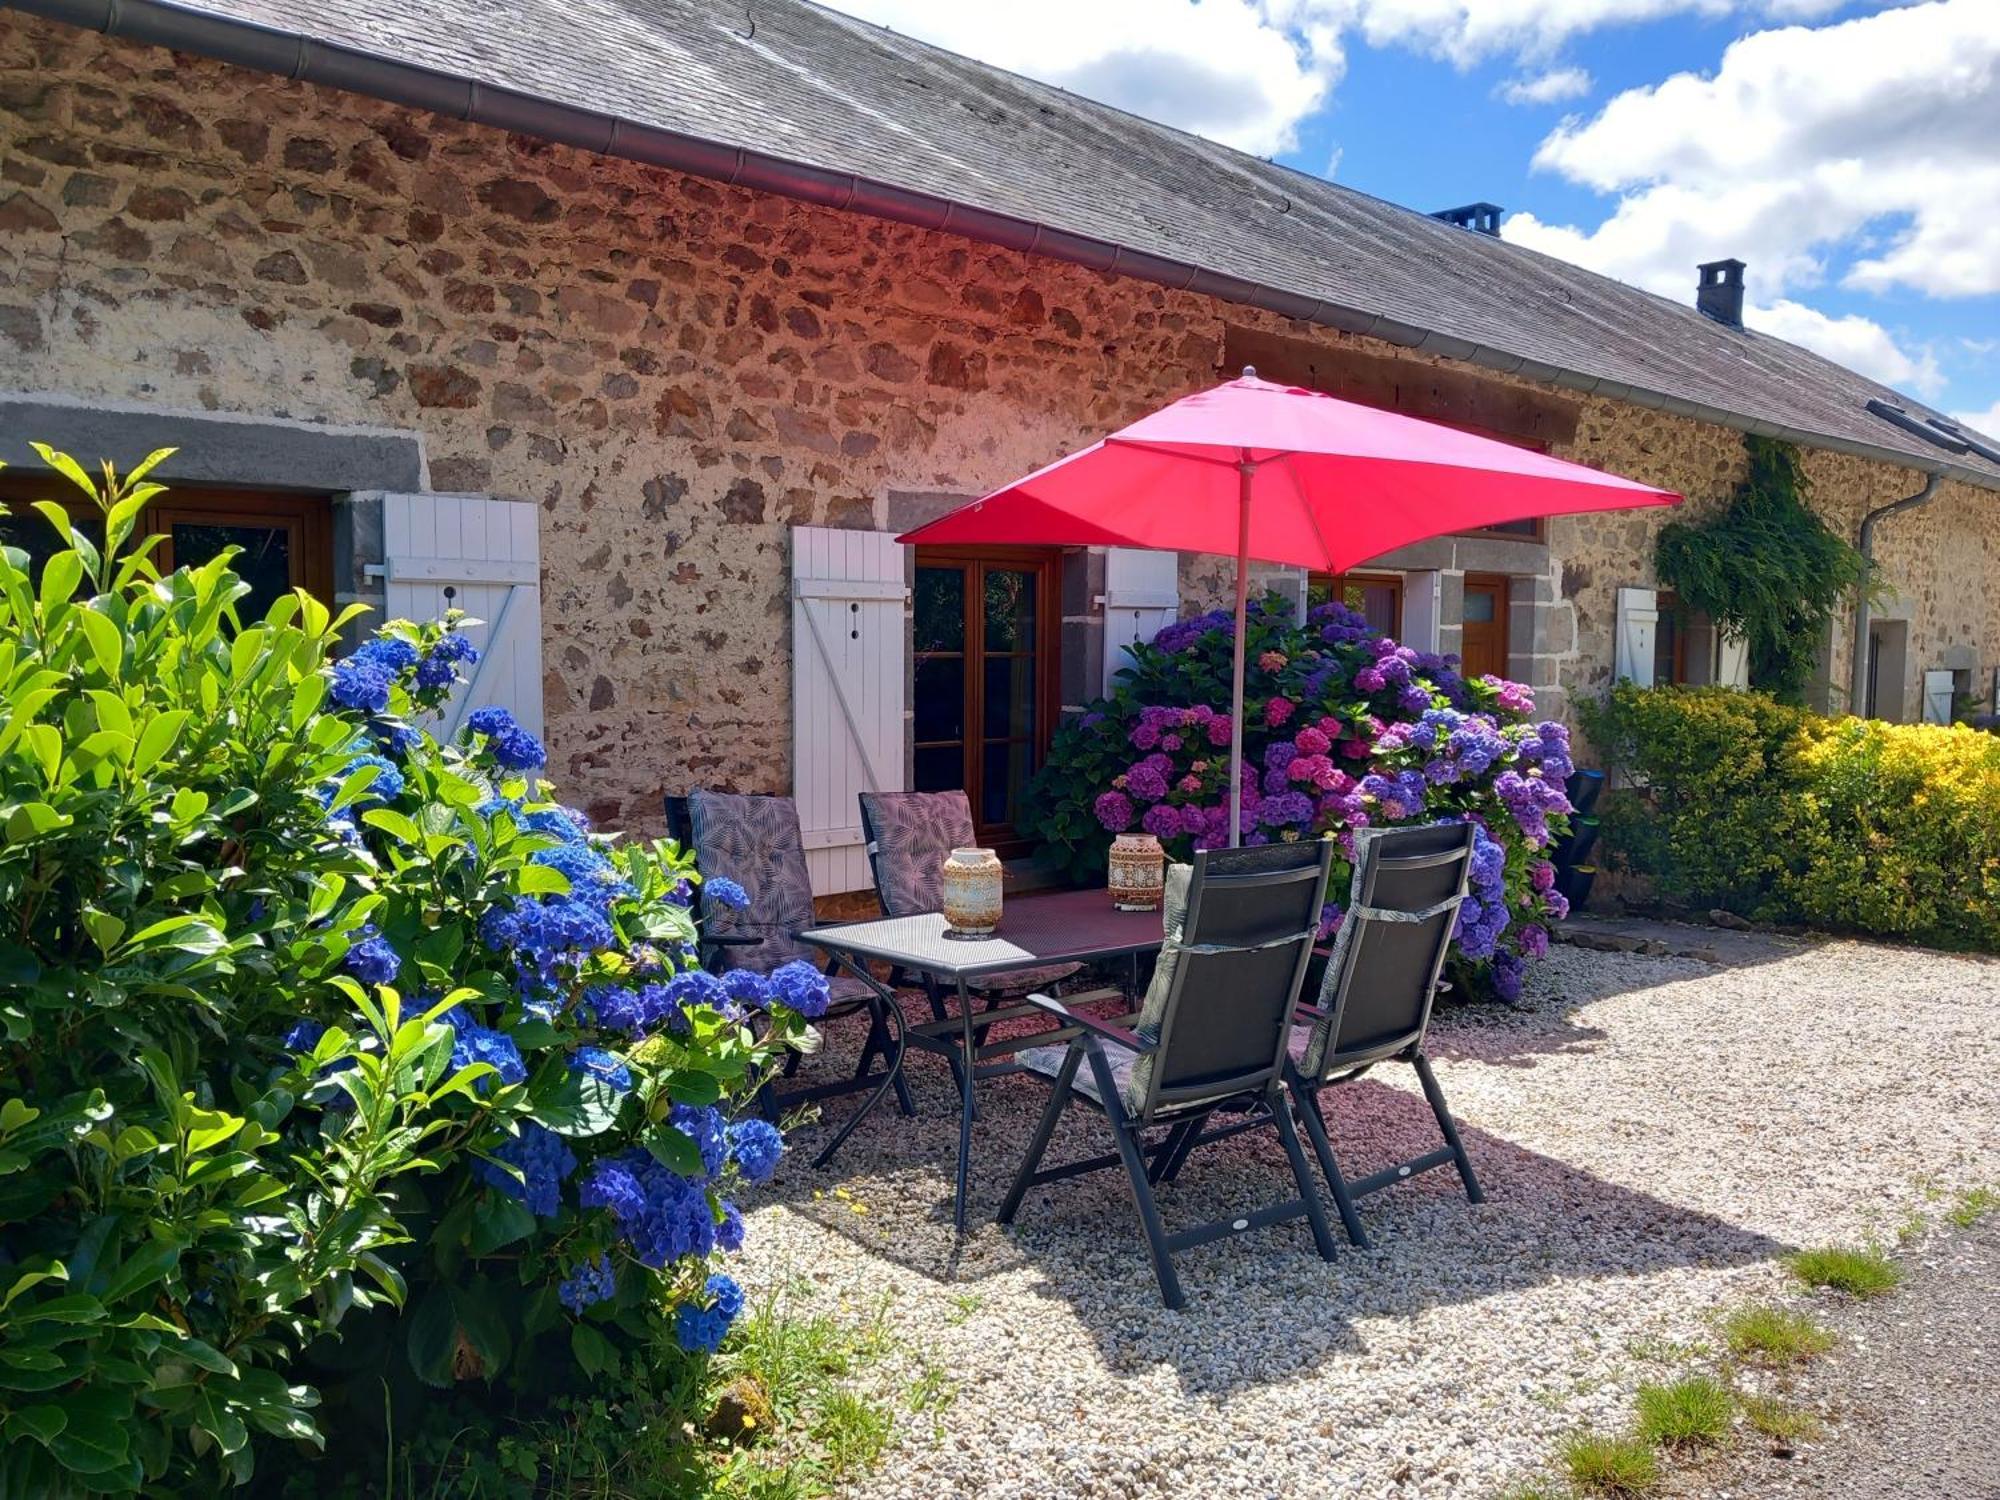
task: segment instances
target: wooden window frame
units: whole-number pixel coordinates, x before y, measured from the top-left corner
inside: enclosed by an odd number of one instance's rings
[[[135,519],[134,537],[163,536],[151,555],[163,574],[174,567],[171,527],[176,523],[239,526],[263,525],[286,530],[290,537],[291,585],[305,588],[330,608],[334,603],[331,511],[325,496],[173,486],[142,508]],[[0,501],[16,514],[31,514],[29,502],[52,499],[77,518],[97,517],[99,513],[60,475],[0,473]]]
[[[1047,547],[918,547],[914,564],[917,569],[960,567],[966,572],[964,639],[958,652],[934,652],[912,647],[911,678],[924,660],[959,657],[968,664],[962,678],[966,697],[961,742],[963,757],[960,779],[971,806],[976,833],[981,843],[1008,857],[1032,852],[1033,842],[1008,822],[988,823],[983,816],[984,702],[985,620],[982,570],[989,567],[1007,571],[1033,570],[1037,573],[1036,644],[1032,651],[1007,654],[1034,657],[1038,673],[1034,705],[1036,722],[1032,735],[1010,736],[1004,743],[1031,743],[1037,769],[1046,761],[1060,705],[1062,550]],[[912,750],[944,747],[949,741],[916,742],[912,726]]]
[[[1654,656],[1655,676],[1654,686],[1688,685],[1687,650],[1688,640],[1687,621],[1676,591],[1669,589],[1657,589],[1655,593],[1656,605],[1656,618],[1655,622],[1656,644]],[[1657,647],[1658,632],[1664,627],[1670,629],[1672,634],[1669,683],[1661,684],[1658,679],[1659,653]]]
[[[1346,584],[1385,585],[1390,589],[1394,599],[1393,608],[1396,619],[1389,633],[1400,641],[1406,598],[1406,579],[1402,573],[1350,569],[1341,573],[1309,572],[1307,576],[1307,597],[1309,603],[1313,588],[1324,586],[1337,598]]]

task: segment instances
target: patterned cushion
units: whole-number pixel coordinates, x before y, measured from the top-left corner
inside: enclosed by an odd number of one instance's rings
[[[1028,1069],[1052,1078],[1059,1073],[1069,1049],[1066,1044],[1027,1049],[1017,1054],[1016,1060]],[[1103,1049],[1122,1101],[1128,1104],[1132,1096],[1130,1081],[1138,1056],[1123,1047],[1106,1042]],[[1079,1062],[1074,1078],[1074,1090],[1102,1106],[1095,1073],[1087,1057]]]
[[[1172,993],[1175,974],[1180,965],[1193,866],[1176,862],[1166,870],[1163,899],[1163,942],[1134,1031],[1148,1041],[1156,1039]],[[1126,1103],[1136,1114],[1151,1079],[1155,1058],[1150,1055],[1139,1058],[1123,1088]]]
[[[871,842],[871,857],[878,897],[887,916],[898,917],[934,912],[942,907],[942,867],[952,848],[972,846],[975,834],[968,798],[962,790],[928,793],[862,793],[859,798]]]
[[[1078,963],[1066,963],[1012,970],[985,976],[969,981],[970,988],[983,994],[1017,995],[1046,989],[1083,971],[1085,965]]]
[[[699,871],[705,879],[726,878],[737,882],[749,896],[749,907],[739,912],[704,900],[702,915],[705,929],[715,935],[748,936],[760,939],[753,945],[722,947],[717,961],[726,969],[742,968],[765,973],[798,958],[817,964],[821,956],[792,935],[815,925],[812,893],[795,804],[789,797],[740,795],[697,791],[688,800]]]

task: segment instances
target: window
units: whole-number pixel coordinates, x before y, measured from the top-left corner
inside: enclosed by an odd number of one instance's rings
[[[1688,668],[1688,651],[1691,623],[1674,590],[1658,590],[1657,617],[1654,639],[1653,683],[1657,686],[1689,684],[1690,680]]]
[[[293,587],[304,587],[326,603],[332,603],[331,516],[325,497],[171,488],[140,512],[134,536],[161,535],[152,557],[162,571],[205,563],[227,545],[241,548],[233,566],[251,590],[236,606],[241,619],[261,618],[272,602]],[[104,538],[101,518],[80,495],[72,502],[66,479],[0,474],[0,500],[11,512],[0,519],[0,541],[26,550],[34,573],[62,544],[52,526],[28,505],[34,500],[53,499],[66,506],[79,530],[99,547]]]
[[[1024,852],[1030,846],[1013,831],[1027,783],[1043,761],[1056,710],[1060,553],[1053,549],[923,549],[918,551],[914,607],[913,712],[914,789],[921,791],[965,789],[980,840],[1008,854]]]
[[[1348,573],[1339,575],[1315,574],[1308,578],[1308,608],[1337,600],[1363,617],[1373,632],[1400,638],[1402,634],[1403,580],[1400,575]]]

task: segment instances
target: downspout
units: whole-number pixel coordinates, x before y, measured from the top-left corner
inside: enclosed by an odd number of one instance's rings
[[[1867,512],[1860,522],[1857,547],[1863,562],[1854,612],[1854,638],[1850,670],[1849,713],[1859,716],[1865,713],[1870,637],[1870,594],[1874,567],[1873,550],[1875,529],[1879,522],[1894,514],[1920,507],[1933,498],[1943,476],[1937,472],[1930,472],[1923,487],[1915,493]]]

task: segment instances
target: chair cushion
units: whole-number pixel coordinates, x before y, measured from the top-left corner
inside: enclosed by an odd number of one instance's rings
[[[871,986],[857,976],[842,972],[829,977],[829,1007],[844,1006],[866,1001],[874,992]]]
[[[970,987],[981,994],[1013,995],[1046,989],[1083,971],[1084,965],[1077,963],[1066,963],[1012,970],[985,976],[969,981]]]
[[[1173,990],[1175,975],[1181,961],[1193,866],[1176,862],[1166,870],[1163,897],[1163,942],[1134,1029],[1137,1034],[1148,1041],[1156,1040]],[[1140,1058],[1123,1088],[1124,1099],[1136,1114],[1148,1088],[1155,1060],[1151,1054]]]
[[[1069,1050],[1068,1045],[1052,1045],[1027,1049],[1016,1055],[1016,1060],[1027,1069],[1052,1078],[1059,1074]],[[1120,1045],[1104,1044],[1104,1052],[1121,1099],[1129,1102],[1131,1095],[1130,1079],[1138,1056]],[[1087,1057],[1079,1062],[1073,1084],[1075,1091],[1101,1106],[1103,1102],[1094,1071]]]
[[[765,973],[798,958],[817,964],[822,955],[798,942],[794,934],[815,925],[812,891],[794,800],[788,797],[743,795],[698,791],[689,797],[689,813],[694,835],[698,867],[705,880],[728,878],[742,887],[749,899],[748,907],[740,912],[703,899],[703,924],[714,934],[754,937],[757,943],[720,949],[719,966]]]
[[[871,858],[878,895],[886,915],[897,917],[936,912],[942,908],[942,867],[952,849],[974,845],[975,835],[968,797],[962,790],[928,793],[861,793],[872,845]]]

